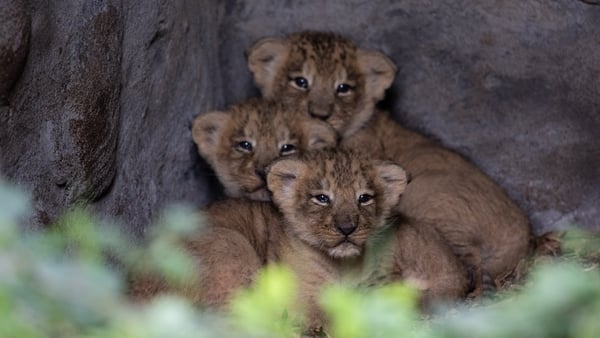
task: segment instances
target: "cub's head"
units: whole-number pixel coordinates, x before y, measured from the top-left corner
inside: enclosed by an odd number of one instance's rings
[[[326,123],[307,118],[293,110],[286,108],[283,104],[265,100],[251,99],[243,103],[232,107],[227,111],[214,111],[199,115],[194,121],[192,131],[194,141],[197,145],[200,155],[211,165],[223,186],[227,195],[231,197],[241,197],[257,200],[271,200],[266,186],[265,167],[277,158],[312,149],[316,149],[336,145],[336,132]]]
[[[298,107],[312,116],[327,121],[343,136],[349,136],[366,123],[375,111],[375,104],[383,98],[385,90],[391,85],[395,76],[396,68],[392,61],[382,53],[358,48],[350,41],[332,33],[314,32],[309,31],[292,34],[283,39],[275,38],[265,38],[255,43],[248,53],[248,66],[253,75],[255,83],[261,90],[263,97],[283,100]]]
[[[325,252],[333,258],[348,258],[362,255],[368,237],[382,228],[391,209],[398,201],[407,184],[407,175],[401,167],[391,162],[371,161],[349,151],[325,149],[278,160],[269,167],[267,175],[268,186],[272,193],[273,201],[281,211],[292,234],[309,245]]]

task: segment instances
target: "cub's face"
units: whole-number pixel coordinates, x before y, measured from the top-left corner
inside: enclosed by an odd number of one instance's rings
[[[268,186],[273,195],[273,201],[281,211],[287,223],[288,229],[292,235],[313,247],[323,251],[333,258],[351,258],[362,254],[368,237],[382,228],[391,209],[397,202],[407,183],[406,172],[399,166],[389,162],[372,162],[351,152],[339,149],[316,151],[275,161],[269,168],[267,176]]]
[[[349,136],[365,124],[375,111],[375,104],[383,98],[385,90],[391,85],[397,69],[390,59],[381,53],[358,48],[350,41],[332,33],[312,32],[302,32],[290,35],[286,39],[266,38],[259,41],[248,51],[248,65],[256,83],[264,97],[282,100],[301,108],[306,113],[313,117],[324,120],[330,124],[344,137]]]
[[[265,167],[277,158],[308,150],[336,145],[335,131],[326,123],[306,118],[294,111],[288,109],[282,104],[265,100],[251,99],[241,104],[231,107],[229,111],[215,111],[199,115],[194,121],[192,133],[200,154],[211,165],[223,186],[227,195],[231,197],[241,197],[257,200],[270,200],[270,194],[266,188]]]

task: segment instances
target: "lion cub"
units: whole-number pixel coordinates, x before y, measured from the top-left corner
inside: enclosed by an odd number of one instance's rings
[[[301,118],[301,114],[279,102],[257,99],[250,99],[242,103],[234,106],[227,111],[214,111],[199,115],[194,121],[192,130],[193,138],[200,154],[212,167],[225,189],[225,193],[231,197],[242,197],[254,200],[270,200],[265,181],[265,167],[277,158],[312,149],[335,145],[337,141],[336,135],[329,125],[323,122]]]
[[[327,121],[345,138],[351,136],[365,125],[371,118],[374,112],[374,105],[384,97],[384,92],[391,84],[395,76],[396,68],[392,61],[382,53],[358,48],[350,41],[333,34],[314,32],[302,32],[290,35],[286,39],[272,38],[265,38],[257,42],[248,52],[248,66],[254,77],[254,81],[261,91],[263,96],[289,103],[316,118]]]
[[[355,285],[372,285],[402,280],[412,282],[423,291],[422,300],[426,305],[435,302],[460,298],[465,296],[470,286],[467,270],[457,259],[447,245],[432,228],[393,217],[393,209],[407,185],[407,173],[399,166],[391,162],[375,161],[356,153],[340,149],[310,152],[298,157],[284,158],[276,161],[270,166],[267,176],[268,188],[273,194],[273,201],[283,215],[283,236],[281,240],[280,261],[291,267],[299,279],[299,298],[307,308],[309,326],[317,330],[323,323],[323,317],[318,307],[317,298],[321,289],[327,284],[343,282]]]
[[[342,147],[365,151],[382,159],[390,159],[402,165],[413,179],[399,203],[399,210],[408,216],[432,224],[452,246],[455,253],[466,263],[476,269],[477,295],[481,290],[484,273],[490,275],[498,286],[504,278],[517,273],[529,250],[530,225],[526,216],[498,185],[477,168],[458,154],[417,133],[398,125],[386,114],[376,111],[375,104],[383,98],[385,90],[392,84],[396,70],[392,61],[381,53],[358,48],[350,41],[334,34],[317,32],[300,32],[282,38],[266,38],[257,42],[248,52],[248,66],[264,97],[275,98],[304,109],[305,114],[326,121],[342,135]]]
[[[406,173],[401,167],[391,162],[374,161],[349,151],[325,149],[277,159],[267,170],[268,189],[273,193],[273,203],[240,199],[229,199],[215,202],[202,211],[207,226],[201,232],[184,240],[187,250],[198,260],[198,281],[191,281],[178,290],[195,303],[219,309],[225,308],[236,290],[250,286],[258,270],[267,263],[282,263],[291,267],[299,279],[299,300],[304,306],[310,328],[317,329],[325,323],[316,301],[322,287],[332,283],[347,283],[359,286],[369,286],[403,280],[412,283],[422,290],[422,301],[426,304],[463,298],[470,288],[469,273],[433,228],[395,216],[393,209],[407,185]],[[138,300],[169,289],[165,283],[139,280],[133,283],[132,293]]]

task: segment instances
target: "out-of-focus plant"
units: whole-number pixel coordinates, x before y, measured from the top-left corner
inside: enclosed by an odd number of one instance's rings
[[[417,301],[418,293],[413,289],[399,282],[370,290],[359,291],[343,285],[337,285],[329,287],[322,293],[321,303],[331,321],[331,334],[335,337],[358,338],[381,337],[415,337],[423,327],[417,320]]]
[[[167,282],[175,287],[192,282],[196,277],[196,264],[181,244],[182,239],[200,230],[203,223],[202,215],[187,207],[181,206],[169,206],[158,221],[150,229],[148,239],[144,246],[129,247],[120,252],[121,259],[125,261],[125,265],[136,274],[157,274],[164,277]]]
[[[562,239],[563,245],[563,249],[565,252],[565,257],[581,262],[586,263],[586,262],[591,263],[592,267],[598,269],[598,264],[600,264],[600,233],[593,234],[587,231],[582,230],[574,226],[573,226],[567,231],[566,231]]]
[[[82,327],[94,327],[108,320],[108,314],[118,301],[118,292],[121,286],[117,275],[99,264],[88,264],[91,251],[82,254],[80,259],[71,259],[67,251],[68,234],[59,236],[57,232],[46,233],[22,231],[17,224],[25,218],[27,209],[22,207],[28,205],[27,198],[20,192],[1,184],[0,191],[0,231],[2,238],[0,242],[0,326],[0,337],[43,337],[52,336],[71,337],[76,335]]]
[[[581,266],[570,263],[558,263],[550,265],[546,263],[536,269],[533,273],[525,288],[518,293],[497,303],[465,310],[457,315],[446,319],[437,324],[435,330],[443,337],[582,337],[597,337],[600,332],[599,312],[600,308],[600,278],[597,273],[591,274],[584,271]]]
[[[253,286],[249,289],[241,291],[235,298],[231,305],[231,315],[234,322],[241,331],[258,336],[294,337],[301,328],[303,319],[300,310],[296,305],[296,282],[294,276],[290,270],[282,266],[276,265],[271,265],[262,270]]]
[[[196,231],[202,223],[201,215],[195,214],[189,209],[178,207],[168,209],[151,229],[148,243],[140,245],[116,227],[95,220],[83,207],[70,211],[49,230],[32,231],[18,225],[26,220],[30,208],[27,196],[0,181],[0,337],[38,338],[45,337],[125,338],[200,337],[296,337],[302,329],[301,316],[296,305],[295,280],[290,271],[280,266],[269,267],[260,274],[254,286],[240,293],[232,302],[230,312],[215,313],[199,309],[178,296],[160,296],[146,303],[133,303],[125,294],[125,271],[148,271],[159,274],[175,284],[193,277],[194,260],[181,248],[180,239]],[[400,284],[365,290],[357,290],[341,285],[327,287],[321,298],[321,303],[330,323],[328,335],[341,338],[384,337],[597,337],[600,330],[600,273],[597,268],[600,261],[600,244],[598,238],[581,232],[567,233],[564,240],[568,254],[560,261],[541,264],[531,273],[524,287],[492,300],[455,307],[450,311],[424,319],[416,309],[417,292]]]
[[[18,225],[28,217],[29,205],[27,197],[17,189],[9,186],[0,180],[0,337],[109,337],[224,337],[229,333],[223,319],[216,319],[210,314],[202,314],[182,298],[168,297],[158,298],[147,305],[132,304],[125,295],[125,279],[121,269],[117,269],[113,261],[120,261],[128,266],[133,266],[133,262],[147,261],[150,269],[174,280],[187,278],[190,271],[190,258],[183,254],[173,254],[179,247],[175,238],[196,227],[196,217],[186,210],[177,207],[167,211],[154,229],[153,240],[146,246],[139,246],[116,227],[96,221],[81,207],[70,211],[48,230],[40,231],[28,231]]]

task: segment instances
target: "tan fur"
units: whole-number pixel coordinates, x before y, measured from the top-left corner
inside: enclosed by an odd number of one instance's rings
[[[521,266],[529,251],[530,225],[526,216],[501,188],[482,172],[459,155],[441,147],[429,140],[396,124],[384,114],[380,112],[368,126],[343,142],[344,147],[360,149],[367,146],[371,153],[375,152],[373,148],[379,146],[378,152],[380,157],[394,159],[403,165],[411,175],[412,180],[399,204],[399,211],[410,217],[422,220],[434,225],[442,235],[452,246],[455,253],[468,265],[476,270],[477,293],[481,292],[484,272],[488,274],[498,283],[514,273],[516,277],[522,273],[514,270]],[[381,135],[386,142],[375,144],[372,135]]]
[[[249,67],[254,75],[255,81],[265,97],[276,97],[292,105],[305,108],[308,115],[319,116],[332,125],[342,136],[342,147],[366,151],[375,156],[395,161],[403,166],[413,179],[400,202],[399,210],[410,217],[433,224],[464,262],[476,269],[478,287],[476,293],[480,292],[483,273],[487,273],[498,281],[513,273],[527,255],[529,247],[530,225],[526,216],[501,188],[482,172],[459,155],[442,147],[421,135],[398,125],[382,112],[376,112],[375,103],[383,97],[383,91],[391,85],[395,68],[383,54],[363,51],[347,40],[333,34],[314,32],[300,32],[281,39],[270,39],[272,43],[279,41],[276,49],[267,44],[257,43],[249,53]],[[341,97],[336,93],[334,84],[345,81],[354,84],[354,88],[349,95]],[[292,80],[299,74],[308,78],[311,86],[300,91]],[[329,110],[316,114],[310,110],[314,105]],[[256,58],[252,56],[270,54],[271,58]],[[264,72],[260,60],[268,66],[269,72]]]
[[[291,103],[304,111],[308,111],[312,116],[325,120],[344,136],[349,136],[359,129],[373,114],[373,105],[384,97],[384,92],[392,83],[396,70],[392,61],[380,52],[357,48],[352,42],[332,34],[313,32],[305,32],[291,35],[284,39],[268,38],[259,41],[248,51],[248,66],[254,77],[255,82],[260,89],[264,97]],[[306,88],[297,85],[295,80],[299,78],[306,79]],[[348,85],[348,91],[339,93],[336,89],[341,85]],[[330,62],[322,58],[323,54],[335,58],[336,62]]]
[[[227,195],[231,197],[243,197],[255,200],[270,200],[264,180],[265,167],[275,159],[281,156],[286,156],[298,152],[335,145],[337,141],[335,133],[327,123],[315,120],[300,119],[298,113],[280,103],[257,99],[250,99],[243,103],[233,106],[227,112],[215,111],[201,114],[194,120],[192,133],[199,152],[213,168],[224,188]],[[240,142],[248,142],[252,149],[245,149],[240,146]],[[295,148],[288,152],[282,147],[291,145]]]
[[[216,202],[203,211],[208,227],[197,236],[185,239],[186,247],[197,258],[200,282],[186,285],[179,291],[197,303],[217,308],[224,308],[235,292],[250,285],[260,267],[269,262],[279,262],[290,266],[299,280],[299,303],[304,305],[307,312],[308,326],[315,329],[322,325],[324,319],[317,304],[317,295],[326,284],[347,283],[358,286],[371,286],[404,280],[419,286],[423,291],[423,301],[427,304],[464,297],[469,287],[468,272],[432,227],[392,216],[393,208],[407,186],[407,175],[401,167],[391,162],[373,161],[349,151],[319,150],[276,160],[269,168],[267,174],[268,187],[273,193],[273,203],[234,199]],[[329,196],[329,203],[319,202],[318,195]],[[160,290],[164,285],[150,287],[146,285],[145,290]]]
[[[140,302],[162,293],[176,293],[184,296],[195,304],[209,307],[216,310],[224,310],[229,301],[236,292],[251,285],[258,270],[268,261],[277,261],[282,234],[281,216],[271,203],[260,202],[243,199],[228,199],[213,203],[202,211],[199,219],[204,226],[198,234],[181,239],[182,244],[197,262],[195,279],[187,281],[181,285],[169,285],[164,279],[154,275],[133,275],[128,290],[130,297]]]
[[[317,328],[322,324],[323,318],[317,306],[317,295],[326,284],[343,282],[355,285],[373,285],[402,280],[421,283],[423,291],[423,301],[428,304],[433,302],[463,297],[469,286],[466,269],[456,258],[447,245],[432,228],[400,219],[387,219],[407,184],[406,174],[402,168],[391,162],[372,161],[356,153],[340,150],[327,150],[305,154],[299,158],[286,158],[275,161],[269,168],[267,179],[269,188],[273,193],[273,201],[284,215],[285,233],[281,250],[281,261],[290,266],[299,278],[299,298],[308,308],[309,327]],[[324,205],[315,196],[327,195],[331,201]],[[374,197],[366,203],[361,203],[360,197],[364,193]],[[354,231],[345,236],[343,228],[356,227]]]

